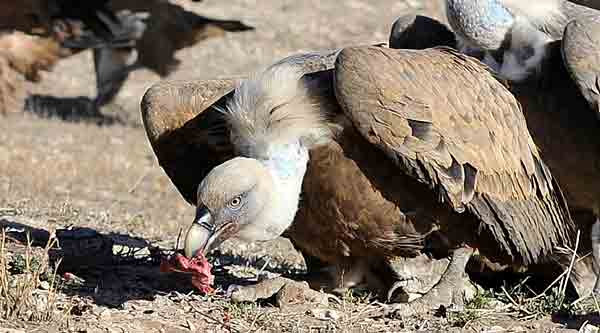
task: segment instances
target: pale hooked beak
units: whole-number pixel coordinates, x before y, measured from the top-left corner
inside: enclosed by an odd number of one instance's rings
[[[203,206],[199,206],[196,211],[196,215],[192,224],[187,232],[184,243],[184,253],[186,257],[193,258],[198,253],[206,254],[221,243],[220,237],[223,231],[230,229],[231,223],[227,223],[217,228],[214,224],[213,218],[209,210]]]

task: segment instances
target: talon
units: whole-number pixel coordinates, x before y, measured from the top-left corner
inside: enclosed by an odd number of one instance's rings
[[[437,284],[423,296],[409,303],[398,303],[385,306],[383,312],[383,316],[387,317],[394,316],[412,316],[428,312],[439,308],[440,306],[458,308],[464,307],[464,300],[469,282],[468,278],[465,273],[466,264],[474,253],[475,249],[465,246],[454,251],[449,265]],[[388,297],[397,289],[402,281],[398,281],[392,287],[388,293]]]

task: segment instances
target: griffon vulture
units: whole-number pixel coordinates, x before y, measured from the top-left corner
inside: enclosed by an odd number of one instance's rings
[[[533,1],[511,0],[446,0],[448,22],[456,33],[458,50],[472,55],[483,52],[483,61],[495,70],[504,78],[514,81],[520,81],[525,79],[537,69],[544,56],[547,44],[561,38],[566,24],[573,19],[599,15],[599,11],[563,0],[537,0]]]
[[[582,230],[581,252],[593,249],[596,273],[600,267],[600,195],[600,99],[600,16],[589,16],[575,19],[566,25],[563,38],[547,45],[536,75],[520,83],[514,82],[508,87],[522,105],[528,128],[545,161],[563,190],[577,227]],[[455,39],[451,37],[444,41],[438,38],[427,41],[409,30],[433,30],[442,32],[436,36],[448,36],[449,29],[441,23],[429,18],[405,16],[399,19],[395,26],[411,28],[391,30],[390,45],[407,48],[425,48],[439,46],[455,47]],[[592,287],[593,283],[582,281],[578,291],[583,294]],[[600,293],[600,279],[596,279],[595,291]],[[414,38],[419,38],[419,45],[414,42]]]
[[[454,251],[451,265],[430,294],[412,303],[397,305],[392,309],[408,315],[457,300],[463,295],[464,268],[474,249],[498,262],[528,264],[542,261],[558,246],[568,246],[573,226],[560,190],[541,158],[528,132],[521,108],[513,96],[476,60],[446,48],[417,51],[370,47],[353,47],[325,55],[311,54],[290,57],[247,79],[157,83],[147,91],[140,106],[147,135],[160,164],[187,201],[196,206],[196,216],[186,236],[185,254],[207,253],[229,237],[253,242],[272,239],[285,233],[302,251],[334,267],[333,287],[351,287],[366,279],[373,288],[390,288],[395,277],[381,272],[390,256],[413,256],[423,250]]]

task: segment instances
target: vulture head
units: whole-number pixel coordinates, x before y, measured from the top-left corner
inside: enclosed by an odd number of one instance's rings
[[[235,235],[242,239],[250,241],[257,240],[267,240],[278,236],[278,226],[276,222],[269,230],[262,228],[262,221],[266,221],[270,208],[269,204],[276,198],[273,180],[267,168],[260,162],[254,158],[237,157],[222,164],[213,169],[199,186],[197,195],[198,199],[195,219],[188,232],[185,242],[185,255],[192,258],[197,251],[208,252],[219,245],[224,240]]]
[[[192,258],[198,251],[207,253],[228,238],[234,237],[248,242],[271,240],[281,235],[291,224],[297,211],[301,188],[308,161],[308,150],[317,140],[328,136],[321,111],[313,105],[300,79],[304,73],[297,66],[287,64],[269,68],[264,72],[244,81],[235,89],[233,97],[222,111],[230,130],[230,138],[238,156],[212,169],[199,185],[197,191],[196,216],[185,238],[185,255]]]

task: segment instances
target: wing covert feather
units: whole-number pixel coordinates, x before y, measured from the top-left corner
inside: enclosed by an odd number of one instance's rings
[[[229,132],[222,114],[211,106],[216,105],[223,105],[223,101],[233,90],[237,83],[237,79],[224,79],[222,80],[192,81],[162,81],[152,86],[144,95],[141,102],[141,115],[148,138],[161,166],[182,195],[190,204],[196,204],[196,194],[197,186],[210,170],[233,156],[233,148],[229,140]]]
[[[498,184],[478,184],[477,189],[499,196],[511,195],[525,198],[535,191],[526,179],[537,174],[534,158],[540,158],[528,131],[519,104],[509,92],[477,61],[447,49],[436,49],[418,51],[364,48],[360,49],[346,49],[339,57],[336,72],[336,90],[338,98],[350,117],[368,140],[386,151],[390,157],[403,159],[405,164],[410,164],[407,171],[427,182],[438,183],[447,194],[447,199],[456,209],[468,202],[461,197],[464,191],[465,173],[475,172],[481,176],[504,175],[524,178],[525,183],[517,191]],[[542,192],[547,194],[548,190],[544,185]]]
[[[376,147],[383,150],[402,170],[437,192],[440,201],[446,202],[458,213],[466,209],[480,218],[510,253],[512,248],[531,258],[548,251],[568,234],[571,223],[560,189],[541,160],[537,149],[530,135],[520,106],[512,94],[490,74],[484,65],[474,59],[447,48],[428,49],[423,51],[370,48],[346,48],[340,54],[336,62],[335,81],[336,96],[344,112],[363,136]],[[534,240],[547,243],[535,250],[526,244]],[[547,238],[547,230],[553,230],[557,233]]]

